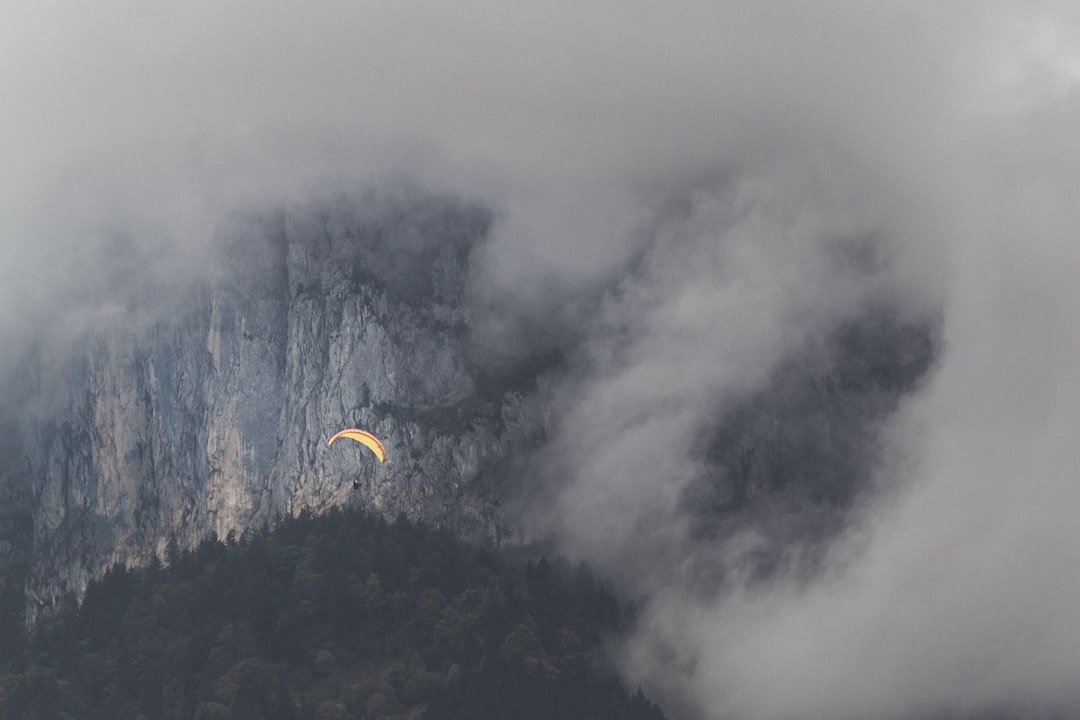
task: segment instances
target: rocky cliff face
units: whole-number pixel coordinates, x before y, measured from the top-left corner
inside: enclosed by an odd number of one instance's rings
[[[37,351],[25,373],[26,396],[33,399],[20,413],[18,462],[6,469],[2,484],[23,521],[21,536],[12,521],[0,552],[29,562],[26,581],[29,618],[65,599],[79,596],[89,580],[115,563],[143,564],[174,541],[187,548],[213,533],[223,538],[289,513],[353,502],[392,517],[400,513],[474,537],[501,537],[508,530],[499,515],[501,465],[544,436],[543,383],[535,378],[525,388],[479,379],[468,358],[464,304],[469,252],[485,235],[489,221],[484,211],[426,196],[419,199],[340,200],[241,221],[226,231],[208,275],[186,283],[182,302],[165,310],[138,292],[80,336],[73,352]],[[359,444],[325,445],[331,434],[348,425],[367,428],[384,440],[390,459],[380,466]]]
[[[290,514],[350,503],[393,517],[400,513],[472,538],[514,538],[517,505],[534,501],[547,507],[556,488],[528,482],[526,492],[514,493],[513,479],[544,475],[529,467],[531,452],[559,430],[559,399],[574,382],[557,378],[552,359],[522,359],[520,368],[484,366],[470,355],[470,255],[484,242],[491,220],[484,210],[416,192],[332,199],[239,219],[225,229],[194,276],[178,272],[148,284],[132,260],[74,337],[40,343],[21,370],[20,383],[0,410],[0,631],[22,606],[13,590],[24,585],[28,620],[81,596],[87,582],[114,564],[144,565],[171,545],[191,547],[212,534],[225,538]],[[694,537],[706,542],[747,523],[768,524],[778,517],[777,548],[793,534],[820,536],[834,526],[875,462],[877,429],[932,364],[932,324],[904,323],[879,306],[841,325],[776,368],[767,386],[716,414],[695,449],[702,473],[682,494]],[[366,428],[384,440],[390,459],[381,465],[358,443],[325,444],[330,435],[348,425]],[[558,351],[574,356],[573,339]]]

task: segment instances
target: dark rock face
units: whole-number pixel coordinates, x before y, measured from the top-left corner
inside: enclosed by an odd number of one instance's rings
[[[539,389],[479,389],[468,360],[464,297],[469,251],[487,233],[488,216],[480,210],[432,197],[335,201],[239,222],[229,229],[209,275],[192,282],[180,307],[162,315],[143,312],[137,300],[87,330],[73,354],[38,351],[26,371],[26,395],[33,398],[20,419],[22,467],[7,470],[3,484],[8,494],[17,495],[33,528],[31,543],[13,538],[30,560],[27,581],[28,617],[82,593],[88,581],[116,562],[143,565],[174,541],[187,548],[214,532],[221,538],[304,509],[318,512],[336,504],[357,504],[393,517],[399,513],[473,537],[501,538],[508,530],[499,515],[499,466],[509,455],[535,445],[544,432]],[[381,438],[390,453],[381,466],[358,444],[325,442],[346,425],[366,428]]]
[[[882,431],[903,400],[930,373],[935,358],[937,321],[929,317],[917,322],[901,319],[887,308],[877,307],[844,324],[778,366],[764,389],[727,406],[711,427],[703,427],[698,448],[709,471],[686,488],[681,500],[695,541],[703,547],[742,529],[752,528],[758,541],[749,556],[739,558],[739,571],[754,577],[767,577],[776,569],[787,546],[798,545],[805,572],[814,572],[817,554],[835,531],[843,527],[849,511],[858,504],[861,494],[875,488],[870,481],[883,456]],[[707,551],[695,567],[702,578],[723,579],[726,571],[722,563],[711,565]]]
[[[778,367],[765,390],[731,406],[707,435],[707,463],[717,469],[717,477],[723,477],[723,504],[736,511],[758,498],[773,497],[788,491],[797,493],[816,506],[843,507],[859,492],[866,474],[878,459],[880,428],[896,410],[903,395],[911,391],[929,369],[935,354],[931,325],[901,321],[886,309],[873,308]]]

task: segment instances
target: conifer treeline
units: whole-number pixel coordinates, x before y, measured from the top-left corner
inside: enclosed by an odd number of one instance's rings
[[[503,718],[662,720],[662,713],[638,692],[628,694],[608,669],[600,649],[605,639],[625,629],[627,617],[612,593],[586,566],[542,559],[521,566],[506,562],[493,548],[463,544],[447,532],[427,529],[400,518],[392,523],[354,511],[336,510],[318,518],[307,514],[279,521],[273,529],[239,539],[206,540],[192,553],[170,546],[165,561],[136,572],[117,566],[89,587],[79,610],[44,621],[22,642],[8,648],[0,665],[0,718],[216,719],[249,720],[424,718],[432,720]]]

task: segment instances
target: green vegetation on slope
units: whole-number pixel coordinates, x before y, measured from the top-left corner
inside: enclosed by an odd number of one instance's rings
[[[491,548],[466,545],[445,532],[428,530],[401,519],[393,523],[350,511],[335,511],[323,517],[303,516],[281,520],[274,529],[235,541],[206,540],[195,552],[168,551],[166,562],[135,573],[118,566],[89,588],[79,611],[44,621],[0,669],[0,718],[228,718],[237,719],[426,718],[432,720],[502,718],[662,720],[662,713],[639,693],[627,694],[603,661],[603,640],[626,628],[626,614],[610,591],[585,567],[544,560],[521,567],[506,562]]]

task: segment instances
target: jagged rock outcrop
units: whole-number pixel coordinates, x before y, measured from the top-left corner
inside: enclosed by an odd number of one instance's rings
[[[480,380],[469,359],[464,303],[470,250],[483,238],[490,220],[482,210],[439,198],[406,195],[325,202],[237,222],[225,232],[207,276],[192,279],[177,307],[143,306],[137,293],[86,331],[71,353],[39,351],[26,369],[28,405],[20,418],[23,468],[8,479],[7,487],[22,487],[33,529],[27,583],[28,617],[81,593],[88,581],[115,563],[144,564],[174,541],[187,548],[213,532],[222,537],[269,522],[279,515],[353,502],[393,517],[400,513],[471,536],[500,538],[507,530],[499,515],[501,465],[514,454],[536,444],[544,433],[542,380],[523,388]],[[325,446],[328,437],[343,426],[363,426],[383,438],[391,458],[380,466],[356,444]]]

